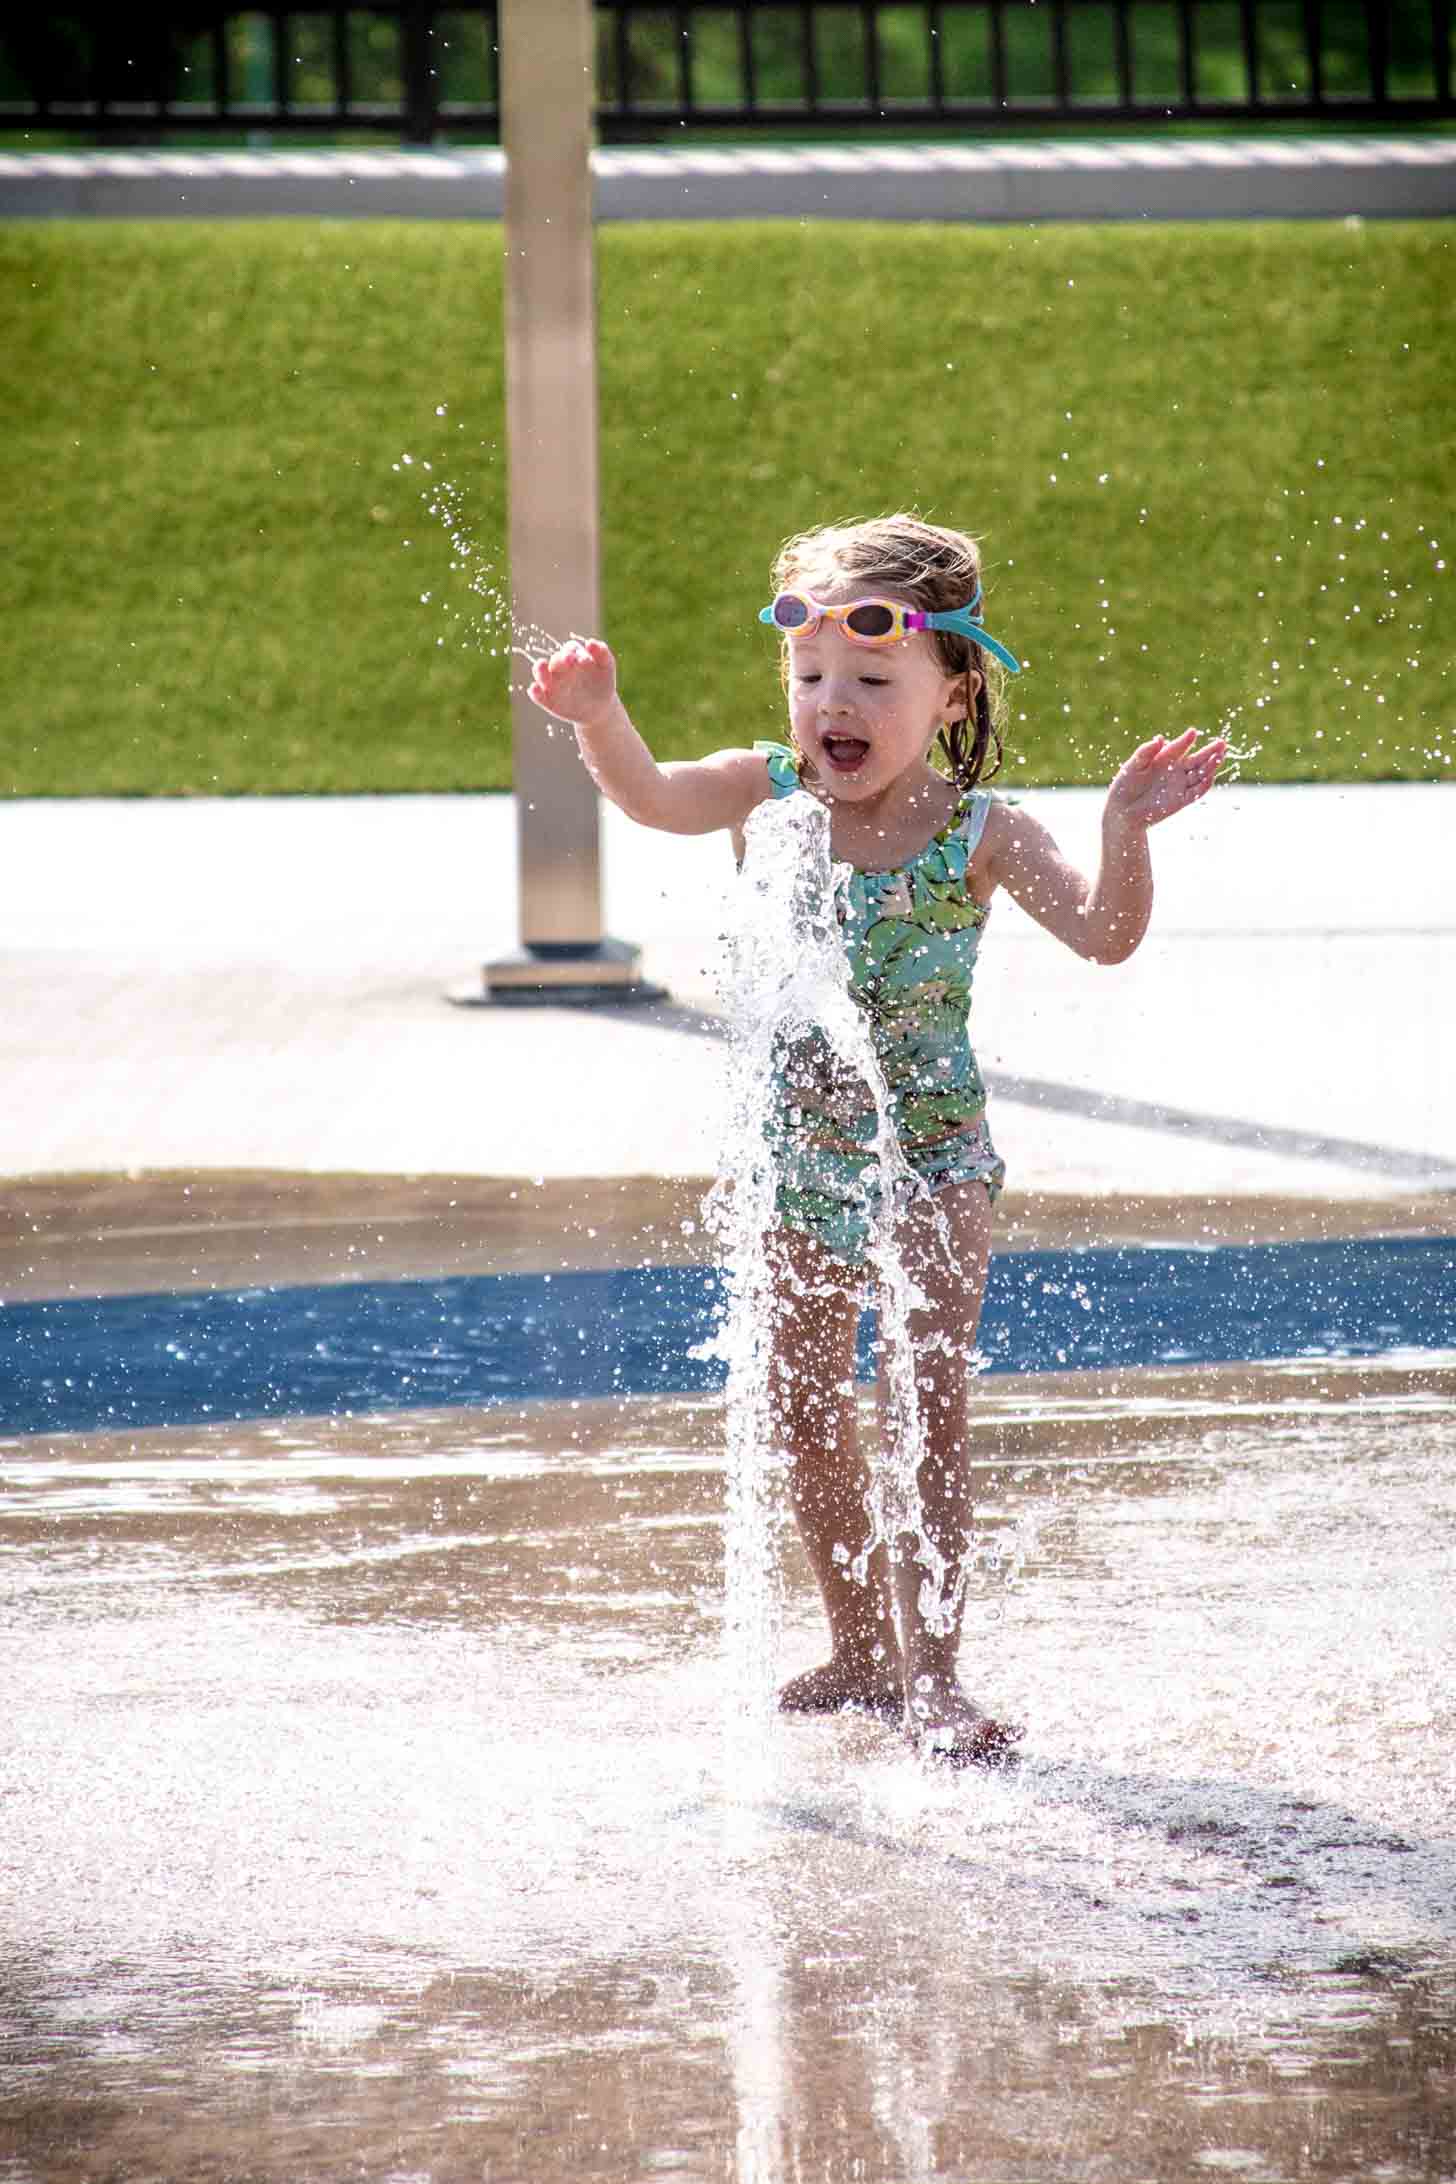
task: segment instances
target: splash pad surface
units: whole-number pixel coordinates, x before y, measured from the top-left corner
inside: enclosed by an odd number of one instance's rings
[[[12,1431],[74,1430],[450,1404],[705,1392],[722,1385],[722,1362],[707,1353],[721,1312],[723,1281],[716,1267],[647,1266],[41,1301],[0,1307],[0,1378],[8,1388],[0,1416]],[[990,1373],[1235,1362],[1287,1357],[1345,1358],[1456,1347],[1456,1239],[1403,1236],[1285,1244],[1111,1247],[1009,1252],[992,1262],[980,1351]],[[860,1329],[858,1377],[874,1379],[878,1329],[867,1311]]]
[[[560,1404],[6,1440],[0,1450],[9,1700],[3,1729],[13,2034],[0,2104],[0,2168],[25,2177],[791,2178],[1440,2177],[1451,2173],[1456,1941],[1449,1656],[1456,1365],[1433,1358],[1416,1368],[1381,1363],[995,1378],[982,1386],[978,1510],[1020,1548],[973,1600],[962,1666],[968,1687],[1028,1722],[1024,1762],[1008,1777],[926,1775],[892,1729],[857,1717],[773,1723],[755,1782],[725,1780],[720,1654],[723,1415],[714,1398]],[[783,1672],[815,1658],[819,1614],[790,1552]]]
[[[1385,1157],[1382,1205],[1215,1210],[1199,1175],[1232,1189],[1227,1127],[1205,1115],[1203,1170],[1178,1140],[1179,1210],[1164,1223],[1145,1199],[1162,1125],[1191,1103],[1174,1079],[1142,1076],[1164,1109],[1095,1123],[1104,1189],[1111,1139],[1137,1139],[1119,1215],[1007,1205],[1001,1274],[1032,1271],[1037,1315],[1105,1327],[1086,1277],[1097,1254],[1132,1246],[1144,1330],[1182,1277],[1259,1263],[1353,1271],[1304,1287],[1324,1308],[1298,1335],[1254,1310],[1256,1366],[1142,1367],[1026,1375],[1034,1355],[981,1382],[977,1436],[978,1567],[961,1675],[987,1706],[1028,1724],[1022,1765],[1008,1776],[925,1774],[896,1729],[857,1718],[767,1722],[750,1752],[727,1734],[723,1590],[725,1416],[711,1393],[645,1398],[640,1381],[523,1406],[521,1380],[441,1386],[438,1327],[405,1328],[406,1294],[446,1297],[466,1335],[501,1301],[640,1274],[646,1307],[705,1283],[697,1190],[611,1220],[611,1191],[540,1179],[473,1205],[453,1180],[317,1193],[192,1183],[21,1187],[0,1274],[26,1333],[98,1331],[101,1367],[135,1391],[140,1352],[168,1312],[171,1373],[215,1365],[227,1327],[251,1326],[273,1417],[158,1426],[167,1409],[35,1413],[0,1449],[11,1702],[0,1724],[16,2039],[0,2105],[0,2175],[171,2178],[793,2178],[1439,2177],[1449,2170],[1456,1944],[1449,1656],[1451,1397],[1448,1162]],[[365,1073],[330,1030],[316,1058],[290,1049],[288,1094],[230,1047],[262,1136],[230,1137],[208,1092],[204,1160],[309,1165],[281,1150],[306,1088],[337,1163],[350,1111],[389,1123],[358,1163],[415,1156],[417,1107],[378,1078],[376,1022]],[[1261,1162],[1273,1188],[1348,1186],[1359,1147],[1321,1090]],[[792,1548],[782,1640],[764,1678],[816,1659],[819,1614]],[[320,1344],[374,1314],[349,1356],[399,1367],[394,1389],[319,1380]],[[576,1314],[557,1352],[619,1357],[612,1320]],[[643,1081],[574,1034],[570,1084]],[[1222,1336],[1235,1314],[1204,1287],[1191,1321]],[[498,1101],[519,1177],[527,1103]],[[1400,1313],[1362,1271],[1402,1269]],[[675,1033],[674,1110],[696,1110]],[[480,1086],[470,1080],[468,1147],[482,1158]],[[542,1327],[520,1324],[517,1354],[540,1368]],[[427,1026],[388,1044],[420,1066]],[[595,1137],[603,1176],[638,1173]]]

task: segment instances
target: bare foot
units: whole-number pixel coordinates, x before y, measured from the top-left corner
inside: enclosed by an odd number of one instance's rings
[[[814,1714],[831,1713],[850,1707],[899,1721],[905,1705],[898,1671],[881,1662],[831,1661],[791,1679],[779,1690],[778,1705],[782,1712]]]
[[[904,1710],[904,1726],[920,1757],[942,1766],[1004,1768],[1017,1764],[1015,1746],[1025,1734],[1023,1725],[998,1721],[976,1706],[956,1685],[945,1688],[917,1691]]]

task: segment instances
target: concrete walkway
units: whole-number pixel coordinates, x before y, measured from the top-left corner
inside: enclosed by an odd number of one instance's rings
[[[670,1007],[590,1012],[451,1007],[447,992],[477,986],[479,963],[514,943],[514,811],[506,796],[414,798],[10,802],[0,807],[0,921],[7,961],[0,1175],[236,1169],[525,1179],[710,1176],[717,1161],[723,1067],[711,966],[732,912],[733,867],[726,839],[674,840],[604,813],[608,930],[643,945],[647,973],[671,989]],[[1143,1197],[1380,1199],[1392,1206],[1456,1188],[1456,896],[1450,862],[1456,786],[1414,786],[1224,789],[1154,837],[1160,891],[1153,932],[1136,958],[1116,970],[1080,964],[1000,897],[984,950],[972,1033],[993,1085],[993,1125],[1017,1190],[1135,1202]],[[1027,796],[1075,859],[1095,854],[1097,795],[1066,789]]]
[[[1284,217],[1433,217],[1456,213],[1456,139],[1440,136],[1283,136],[1265,131],[1249,136],[1008,139],[926,143],[783,144],[722,148],[599,147],[592,155],[598,220],[768,217],[1006,221]],[[496,147],[447,150],[94,150],[0,154],[0,218],[269,216],[501,218],[504,200],[504,157]]]

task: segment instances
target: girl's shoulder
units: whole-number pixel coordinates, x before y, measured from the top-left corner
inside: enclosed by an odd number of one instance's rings
[[[1005,810],[1006,798],[986,787],[976,787],[965,794],[958,809],[955,823],[956,829],[970,850],[974,850],[989,833],[995,831]]]
[[[1012,837],[1022,812],[1020,796],[988,788],[978,788],[973,794],[973,817],[978,837],[989,845],[1007,843]]]
[[[976,788],[968,800],[961,826],[969,857],[968,879],[974,893],[986,903],[1003,879],[1006,860],[1014,851],[1019,806],[1016,797],[987,788]]]

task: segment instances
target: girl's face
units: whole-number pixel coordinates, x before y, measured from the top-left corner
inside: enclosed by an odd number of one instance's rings
[[[916,632],[891,645],[873,647],[853,642],[837,623],[825,619],[811,635],[788,637],[788,702],[793,739],[826,790],[839,800],[869,803],[879,798],[902,776],[918,777],[941,724],[966,716],[966,676],[946,674],[927,632]],[[869,596],[894,598],[911,607],[916,602],[899,589],[835,577],[804,585],[813,598],[829,606]]]

